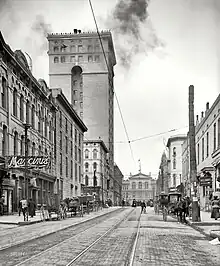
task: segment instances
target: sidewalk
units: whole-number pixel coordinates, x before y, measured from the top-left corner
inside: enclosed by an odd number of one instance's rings
[[[0,224],[17,225],[21,226],[22,225],[28,225],[37,223],[42,222],[42,218],[40,214],[40,211],[36,211],[36,217],[35,215],[32,219],[29,215],[28,217],[28,221],[24,221],[24,218],[22,212],[20,216],[16,213],[12,215],[8,215],[0,216]],[[51,220],[56,220],[57,216],[56,214],[52,214],[51,216]],[[71,218],[71,213],[69,212],[67,212],[67,218]],[[80,215],[74,216],[72,217],[74,218],[78,217]],[[85,213],[84,216],[86,216],[89,214]],[[94,212],[95,214],[95,211]]]
[[[105,208],[101,210],[94,212],[90,212],[90,214],[86,214],[82,217],[77,216],[75,217],[64,219],[66,220],[54,221],[42,222],[40,225],[36,223],[31,226],[16,226],[16,227],[3,230],[0,231],[0,250],[5,248],[25,242],[43,236],[50,234],[69,227],[72,226],[91,220],[99,216],[105,215],[105,214],[113,212],[121,208],[122,207],[111,207],[109,208]]]
[[[192,222],[192,218],[186,218],[188,224],[196,229],[201,232],[210,237],[214,238],[219,237],[220,239],[220,218],[217,220],[211,218],[211,212],[200,211],[200,215],[201,221],[199,222]]]

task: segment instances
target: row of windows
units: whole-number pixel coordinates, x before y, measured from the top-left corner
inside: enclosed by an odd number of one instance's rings
[[[98,150],[97,149],[93,149],[92,154],[92,159],[97,159],[98,155]],[[86,149],[85,152],[85,159],[89,159],[90,155],[89,156],[90,153],[88,149]]]
[[[148,183],[149,182],[143,182],[145,183],[141,182],[138,182],[138,188],[137,186],[138,189],[142,189],[144,187],[146,189],[148,189],[149,188]],[[136,189],[136,184],[135,182],[132,182],[132,189]]]
[[[7,129],[7,126],[4,125],[3,127],[2,142],[2,156],[12,155],[12,154],[16,156],[16,155],[20,155],[24,156],[25,154],[25,137],[23,134],[20,139],[19,141],[18,132],[15,132],[12,141],[13,141],[12,148],[13,146],[13,150],[8,150],[8,149],[10,146]],[[40,156],[43,155],[52,157],[52,153],[51,152],[46,149],[48,148],[43,149],[43,148],[45,145],[45,144],[42,140],[40,145],[39,143],[37,147],[37,145],[35,142],[31,142],[28,138],[27,143],[27,150],[28,156],[30,155],[35,156],[36,154]],[[20,146],[19,144],[20,141]]]
[[[75,182],[81,182],[81,165],[78,165],[75,161],[74,163],[72,159],[69,164],[69,158],[67,157],[65,157],[65,171],[66,177],[69,177],[69,175],[72,180],[73,178],[73,165],[75,170],[74,172],[75,180]],[[64,174],[63,165],[64,165],[63,156],[61,152],[60,154],[60,174],[61,176]]]
[[[69,47],[64,44],[60,47],[55,45],[53,49],[54,53],[65,52],[78,53],[87,52],[91,53],[89,52],[99,52],[100,50],[100,46],[98,45],[94,45],[96,46],[89,45],[86,47],[82,45],[73,45],[69,46]]]
[[[89,170],[89,164],[87,161],[85,164],[85,172],[88,172]],[[93,170],[97,170],[97,164],[95,161],[93,164]]]
[[[200,162],[205,160],[205,155],[207,159],[208,156],[209,158],[210,152],[210,145],[209,141],[210,135],[209,137],[209,132],[206,132],[206,136],[202,138],[202,143],[200,143],[197,144],[197,164],[201,163]],[[216,149],[220,147],[220,118],[219,118],[217,123],[214,123],[213,128],[213,152],[217,150]],[[200,156],[200,144],[201,144],[201,159]]]
[[[93,55],[95,56],[91,55],[85,56],[80,55],[81,56],[62,56],[58,57],[60,56],[55,56],[54,59],[54,63],[74,63],[79,62],[77,63],[88,62],[100,62],[100,55]]]
[[[83,139],[83,135],[81,133],[80,134],[76,128],[74,131],[74,138],[75,144],[78,144],[76,145],[81,146]],[[73,127],[72,123],[69,122],[66,116],[65,119],[65,133],[68,134],[70,130],[70,137],[73,138]],[[63,115],[61,110],[60,112],[60,118],[59,125],[60,123],[60,128],[63,128]],[[63,138],[62,134],[62,131],[60,131],[60,140],[61,142]],[[60,147],[62,147],[62,141],[60,144]],[[68,138],[67,136],[64,138]]]

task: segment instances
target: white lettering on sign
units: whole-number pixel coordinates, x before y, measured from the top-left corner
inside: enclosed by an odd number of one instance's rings
[[[50,162],[50,158],[49,157],[41,156],[28,156],[27,159],[27,167],[30,168],[40,168],[44,167],[49,166]],[[23,156],[10,156],[8,159],[8,168],[24,168],[25,166],[25,157]]]

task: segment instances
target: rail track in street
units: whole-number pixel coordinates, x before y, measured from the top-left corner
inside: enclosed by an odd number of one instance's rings
[[[59,236],[52,235],[43,237],[22,244],[16,247],[9,248],[0,252],[0,260],[4,262],[4,266],[21,265],[63,265],[67,266],[78,265],[100,266],[107,265],[125,265],[129,258],[135,240],[137,228],[137,224],[140,214],[138,209],[124,208],[123,211],[121,209],[112,213],[105,215],[105,217],[93,219],[91,222],[74,228],[68,228],[58,232],[57,232]]]
[[[106,221],[106,220],[110,220],[116,216],[125,214],[126,210],[118,209],[118,210],[96,217],[90,220],[84,221],[82,223],[73,225],[50,234],[43,236],[21,243],[8,247],[4,248],[0,250],[0,262],[4,262],[4,266],[9,265],[18,265],[22,264],[26,261],[30,261],[30,258],[34,258],[40,254],[45,254],[55,247],[59,247],[63,243],[74,238],[78,239],[77,238],[78,235],[82,234],[87,231],[92,230],[93,227]]]

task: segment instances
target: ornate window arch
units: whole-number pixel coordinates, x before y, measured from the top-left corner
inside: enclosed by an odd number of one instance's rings
[[[93,152],[93,159],[97,159],[97,153],[98,153],[97,149],[94,149]]]
[[[88,159],[89,157],[89,150],[87,148],[85,151],[85,159]]]

